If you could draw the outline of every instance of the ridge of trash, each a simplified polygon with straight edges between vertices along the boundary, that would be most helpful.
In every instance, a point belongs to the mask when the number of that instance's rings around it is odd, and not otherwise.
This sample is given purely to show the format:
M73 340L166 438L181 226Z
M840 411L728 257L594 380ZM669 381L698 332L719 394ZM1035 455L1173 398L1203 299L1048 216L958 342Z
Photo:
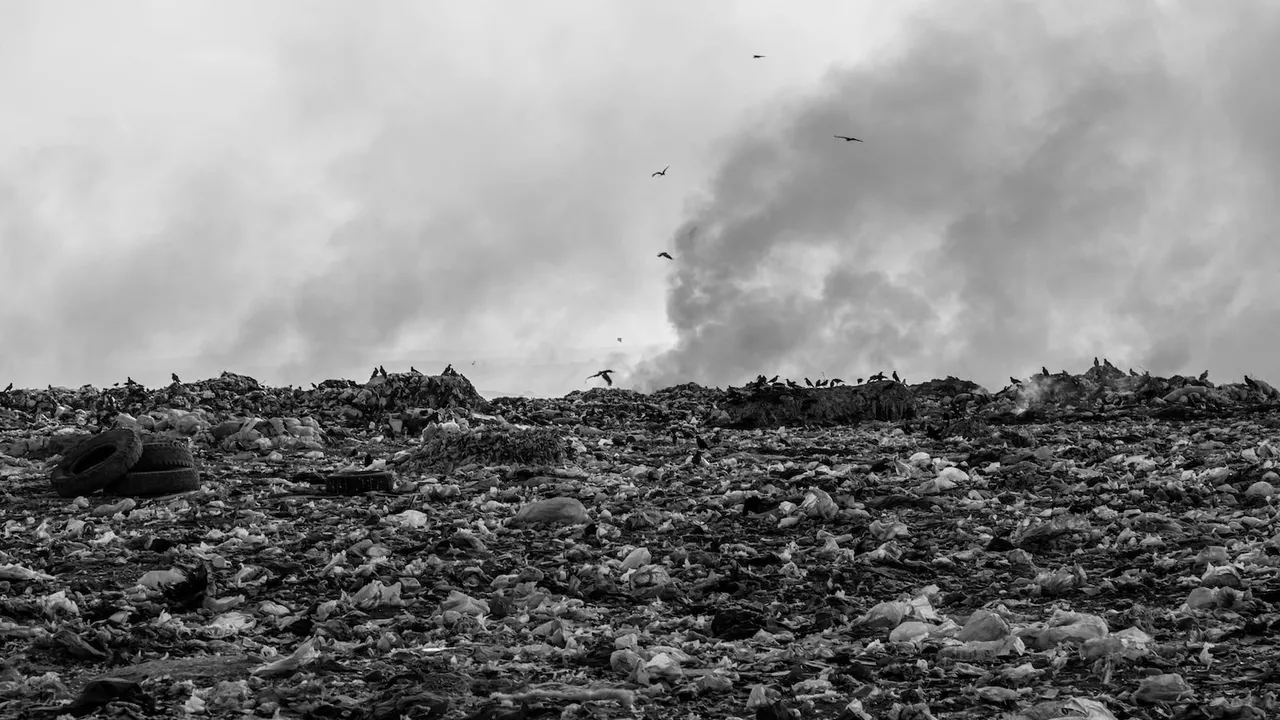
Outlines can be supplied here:
M647 394L613 387L576 391L559 398L484 398L452 366L437 375L376 371L368 381L328 380L308 388L272 388L235 373L161 387L11 389L0 393L0 498L5 508L0 580L0 719L122 713L138 717L534 718L679 713L728 718L1192 717L1261 718L1279 715L1280 530L1277 526L1280 392L1257 377L1219 384L1200 376L1156 377L1096 361L1082 374L1041 372L993 392L955 376L913 384L884 378L850 384L758 378L725 390L686 383ZM200 489L154 497L56 496L48 474L70 448L113 427L187 448L200 466ZM337 476L395 478L366 492L327 493Z

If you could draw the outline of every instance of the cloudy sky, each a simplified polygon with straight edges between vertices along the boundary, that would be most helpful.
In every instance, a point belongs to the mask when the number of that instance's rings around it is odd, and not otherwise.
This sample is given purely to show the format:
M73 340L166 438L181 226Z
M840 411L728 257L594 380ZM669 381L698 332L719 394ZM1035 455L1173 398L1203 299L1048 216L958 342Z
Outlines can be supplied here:
M429 2L69 2L29 0L0 7L0 385L108 385L130 376L149 385L239 371L275 385L367 376L372 365L437 372L449 361L487 392L556 395L583 387L586 374L612 367L620 386L646 390L687 381L726 386L762 373L851 379L894 367L912 381L953 374L994 387L1044 366L1081 371L1097 355L1162 374L1208 370L1223 382L1249 373L1276 380L1280 299L1280 95L1273 90L1280 52L1280 7L1273 3L1178 3L1089 0L976 2L591 0Z

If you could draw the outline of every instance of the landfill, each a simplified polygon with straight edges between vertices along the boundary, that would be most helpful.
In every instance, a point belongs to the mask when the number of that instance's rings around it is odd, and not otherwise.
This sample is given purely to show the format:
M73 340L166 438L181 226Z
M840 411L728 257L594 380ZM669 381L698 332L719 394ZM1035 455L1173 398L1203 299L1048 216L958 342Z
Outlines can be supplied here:
M112 387L13 389L0 393L0 659L0 718L503 718L1010 718L1280 718L1280 497L1280 392L1258 377L1227 381L1122 370L1104 359L1080 373L1042 371L993 391L954 376L911 384L895 379L815 384L761 375L724 390L688 383L647 394L608 386L551 398L485 398L452 366L436 374L376 370L367 381L329 380L307 388L269 387L238 373L150 389L130 380Z

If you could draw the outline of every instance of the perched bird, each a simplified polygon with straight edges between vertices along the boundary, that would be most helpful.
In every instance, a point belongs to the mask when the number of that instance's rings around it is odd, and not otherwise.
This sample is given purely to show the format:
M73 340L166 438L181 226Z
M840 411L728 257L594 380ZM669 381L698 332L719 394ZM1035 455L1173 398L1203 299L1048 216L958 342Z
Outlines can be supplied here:
M1041 370L1041 374L1047 377L1050 374L1045 366L1042 366Z
M670 166L669 165L661 171L656 172L652 173L651 177L661 176L665 176L666 173Z
M387 373L383 366L379 365L378 370L379 374L384 378L388 377L387 376Z
M756 54L755 54L751 57L754 59L762 59L766 57L767 56Z
M880 371L873 375L868 378L868 382L879 380L885 380L886 378L883 372Z
M1010 379L1011 384L1015 386L1019 386L1022 384L1021 381L1011 376L1010 375L1009 381Z
M1093 364L1095 368L1100 366L1099 360L1097 356L1096 355L1093 361Z
M811 387L815 387L813 383L809 378L805 377L804 380L807 386Z
M311 385L312 389L314 390L318 389L318 385L316 383L312 382Z
M372 370L370 378L371 379L378 376L378 368L376 365Z
M665 251L663 252L658 253L657 257L664 258L671 260L673 259L671 255Z
M768 381L771 384L776 383L779 379L780 375L776 375Z
M1201 381L1206 381L1209 374L1207 370L1200 374L1198 378Z
M10 392L13 388L13 384L11 381L6 387L3 392L6 392L4 393Z
M697 446L701 450L709 450L711 444L701 436L695 434L695 439Z
M799 389L800 385L794 381L790 379L786 380L786 385L790 388L795 389Z
M857 378L856 383L856 384L861 385L863 382L863 378Z
M411 365L410 370L411 373L416 374L421 374L417 371L415 367Z
M444 375L454 374L455 372L450 362L442 373Z
M132 377L127 376L126 381L126 385L131 386L137 384L130 378Z
M848 141L864 142L857 138L846 136L842 136L836 135L835 138L845 140L843 141L850 142Z
M824 387L828 385L830 381L827 379L821 379L815 383L816 387Z
M843 380L838 378L834 378L830 380L829 384L833 386L837 384L844 384ZM858 382L861 382L860 378Z
M895 369L892 373L892 379L896 382L901 382L901 381Z
M608 386L612 387L612 381L610 374L616 371L609 369L611 370L601 370L586 379L589 380L596 377L600 377L604 379Z
M171 378L174 383L181 384L181 382L179 378L180 377L175 374L177 373L171 373Z

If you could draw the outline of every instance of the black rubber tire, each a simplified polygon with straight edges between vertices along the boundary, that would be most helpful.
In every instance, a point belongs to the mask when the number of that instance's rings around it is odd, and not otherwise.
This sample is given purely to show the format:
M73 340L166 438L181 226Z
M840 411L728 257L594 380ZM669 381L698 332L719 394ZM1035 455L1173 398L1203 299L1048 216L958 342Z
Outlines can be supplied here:
M68 450L51 474L51 484L58 496L71 498L94 493L120 480L135 465L142 453L142 441L137 432L128 428L116 428L91 437Z
M192 491L200 488L200 476L198 470L189 467L145 472L130 472L121 479L105 488L105 492L113 495L136 496L162 495Z
M143 443L141 456L130 472L150 472L164 470L195 467L195 461L185 441L158 441Z
M395 473L388 471L375 470L377 471L349 471L330 474L325 479L326 492L331 494L350 495L355 495L371 491L390 491L394 488L395 480Z

